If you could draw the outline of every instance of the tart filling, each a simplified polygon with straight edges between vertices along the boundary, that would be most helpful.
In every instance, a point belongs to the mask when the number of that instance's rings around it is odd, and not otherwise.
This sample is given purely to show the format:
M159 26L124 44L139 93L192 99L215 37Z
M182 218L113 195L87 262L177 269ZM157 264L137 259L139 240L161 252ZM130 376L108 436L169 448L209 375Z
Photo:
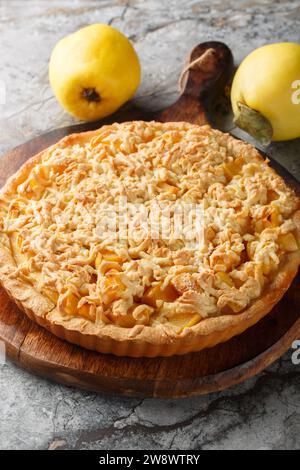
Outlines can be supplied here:
M14 262L9 267L1 266L0 276L31 286L55 308L56 314L65 319L82 319L83 325L94 324L99 331L109 325L129 330L139 325L171 332L177 335L208 319L241 314L262 297L291 254L299 259L299 239L295 215L299 206L298 198L253 147L207 126L200 127L186 123L129 122L106 126L94 132L68 138L42 153L18 172L2 190L0 206L1 249L11 254ZM201 207L200 227L190 221L178 232L178 206L191 212L191 207ZM158 223L168 216L168 232L145 230L145 213L149 215L158 207L159 211ZM128 207L135 210L129 225L124 224L125 212L128 218ZM191 233L198 243L190 244Z

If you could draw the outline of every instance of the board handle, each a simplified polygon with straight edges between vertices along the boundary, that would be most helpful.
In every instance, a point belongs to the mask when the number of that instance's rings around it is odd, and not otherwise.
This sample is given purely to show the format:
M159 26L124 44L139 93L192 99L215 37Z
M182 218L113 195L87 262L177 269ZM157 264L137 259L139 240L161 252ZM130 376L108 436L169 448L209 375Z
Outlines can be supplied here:
M227 45L221 42L213 41L198 44L190 53L187 64L182 71L179 82L181 94L178 100L172 105L158 114L155 119L163 122L180 121L185 121L200 125L209 123L209 119L207 115L207 108L210 102L218 96L223 90L228 81L231 76L233 68L233 57L231 51Z

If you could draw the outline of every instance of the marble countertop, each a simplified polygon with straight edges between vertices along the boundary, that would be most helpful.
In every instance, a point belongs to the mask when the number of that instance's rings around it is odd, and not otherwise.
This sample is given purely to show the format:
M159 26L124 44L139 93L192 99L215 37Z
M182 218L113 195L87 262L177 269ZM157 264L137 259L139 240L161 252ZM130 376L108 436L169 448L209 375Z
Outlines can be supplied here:
M173 101L177 93L177 79L186 55L195 44L208 40L221 40L231 47L237 63L253 49L263 44L278 41L300 41L300 6L298 0L246 0L238 2L231 0L196 1L190 0L51 0L0 0L0 154L23 142L48 130L75 122L60 107L54 98L48 83L47 68L51 49L62 36L90 23L101 22L112 24L129 36L134 43L142 63L143 81L136 98L137 104L150 108L160 108ZM300 445L300 366L292 363L290 350L278 361L258 376L221 393L191 399L131 399L84 392L46 381L20 369L7 360L0 368L0 449L136 449L297 449ZM300 179L300 140L294 142L273 144L270 148L270 153Z

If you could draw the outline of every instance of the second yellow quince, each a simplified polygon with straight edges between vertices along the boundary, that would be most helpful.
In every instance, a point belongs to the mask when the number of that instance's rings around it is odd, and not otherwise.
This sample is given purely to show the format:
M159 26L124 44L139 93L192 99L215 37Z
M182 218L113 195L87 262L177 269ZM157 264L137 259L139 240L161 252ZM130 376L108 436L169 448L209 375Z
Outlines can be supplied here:
M253 51L243 60L236 73L232 84L231 99L236 124L258 140L267 145L270 141L287 140L300 137L300 44L292 43L276 43L263 46Z
M59 41L52 52L49 67L49 77L53 91L61 105L71 114L83 120L93 120L100 119L112 113L133 96L140 83L141 71L138 57L129 39L117 30L106 24L94 24L83 28Z

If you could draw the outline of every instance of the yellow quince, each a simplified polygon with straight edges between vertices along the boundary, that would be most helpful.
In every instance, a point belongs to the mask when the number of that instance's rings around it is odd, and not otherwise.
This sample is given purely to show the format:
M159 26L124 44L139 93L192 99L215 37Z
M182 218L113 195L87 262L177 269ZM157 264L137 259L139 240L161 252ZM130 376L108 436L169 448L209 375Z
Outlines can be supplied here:
M236 72L231 89L231 100L236 124L258 140L267 145L270 141L287 140L300 137L300 44L292 43L273 43L259 48L250 53L243 61Z
M49 65L49 77L51 86L55 95L62 106L71 114L82 120L93 120L100 119L116 111L119 107L133 96L140 83L141 72L139 60L134 48L126 36L117 30L106 24L92 24L69 35L58 42L52 52Z

